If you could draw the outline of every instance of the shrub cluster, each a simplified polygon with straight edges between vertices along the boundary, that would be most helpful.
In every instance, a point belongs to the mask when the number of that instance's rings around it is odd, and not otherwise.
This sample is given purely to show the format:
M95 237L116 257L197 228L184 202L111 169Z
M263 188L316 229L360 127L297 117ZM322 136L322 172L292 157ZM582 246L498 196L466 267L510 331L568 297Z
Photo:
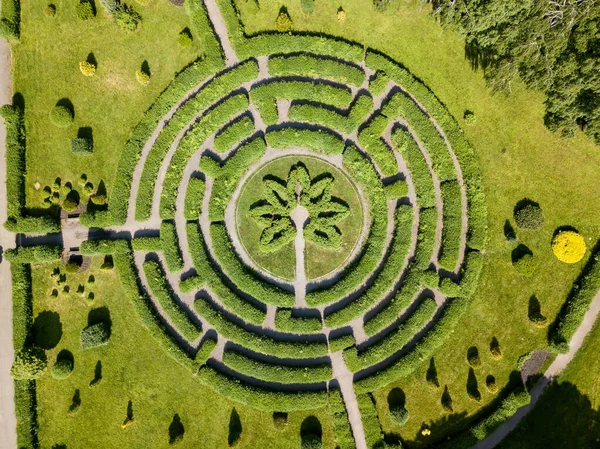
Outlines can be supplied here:
M227 366L240 374L267 382L272 382L282 384L305 384L326 382L332 379L332 369L330 364L300 366L287 366L279 363L277 364L266 363L246 356L238 352L229 350L224 352L223 359L223 363Z
M200 336L201 330L201 326L192 320L176 299L167 281L159 263L154 260L147 260L143 265L144 273L153 298L157 300L161 308L175 327L188 341L193 342Z
M377 113L369 122L358 134L358 140L363 149L370 155L384 177L394 176L398 172L398 168L394 154L391 148L383 141L382 136L389 122L389 118L381 113Z
M175 224L171 222L162 222L160 228L160 236L161 246L168 270L173 273L180 272L183 268L183 261L179 245L179 241Z
M170 148L178 134L197 116L198 112L204 110L243 83L251 80L258 76L258 67L256 61L248 61L223 74L216 76L204 85L198 92L179 107L154 142L145 162L136 201L136 220L143 221L149 219L151 212L156 181L160 167ZM189 75L195 77L208 76L208 69L200 65L197 70ZM191 81L187 89L192 88ZM173 103L179 99L172 98ZM126 218L126 207L124 214Z
M253 134L255 129L254 121L250 115L242 115L241 117L230 124L226 125L215 137L213 146L216 152L223 153L232 147L237 143L245 140Z
M323 78L330 79L345 84L350 84L358 87L362 86L365 80L365 72L358 66L332 58L320 57L308 54L301 54L299 55L282 55L269 57L268 66L268 71L271 76L308 76L316 78Z
M275 328L280 331L297 334L303 334L318 333L322 331L322 324L320 319L316 317L304 317L294 316L292 309L279 308L277 311L275 321Z
M293 147L306 147L320 153L332 155L341 154L344 149L344 143L341 138L325 128L316 130L292 127L285 127L268 131L265 137L269 147L283 149Z
M100 322L95 324L88 326L82 330L80 338L81 346L83 350L89 349L108 344L110 337L110 328L107 322Z
M189 179L184 204L184 218L187 220L196 220L200 217L202 210L202 205L205 189L205 182L201 179L196 177L192 177Z

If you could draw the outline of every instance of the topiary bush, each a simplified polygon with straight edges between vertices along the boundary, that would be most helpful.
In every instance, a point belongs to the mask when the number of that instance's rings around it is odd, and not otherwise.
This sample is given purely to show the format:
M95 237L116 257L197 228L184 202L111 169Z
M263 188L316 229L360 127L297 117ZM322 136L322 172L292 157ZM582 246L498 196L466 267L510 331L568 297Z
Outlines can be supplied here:
M73 123L74 119L74 112L72 108L65 104L58 104L51 110L50 115L51 120L57 127L68 127Z
M56 6L53 4L48 4L45 10L45 15L49 17L54 17L56 14Z
M86 350L100 346L105 345L109 342L110 336L110 326L105 322L101 322L88 326L81 331L80 340L82 349Z
M409 414L407 410L404 406L399 405L395 405L390 407L389 411L390 415L390 418L392 422L398 425L405 425L409 418Z
M555 235L552 241L552 250L555 256L562 262L571 264L579 262L585 255L587 249L584 238L579 234L577 232L568 230L569 231L561 231Z
M486 387L489 392L493 394L494 394L498 391L498 387L496 383L495 377L492 375L488 375L486 378Z
M467 360L470 366L474 368L479 368L481 365L481 361L477 347L473 346L474 347L470 347L467 351Z
M140 15L128 5L122 3L114 13L114 18L117 24L124 30L128 32L133 32L137 31L140 25L142 20Z
M20 380L32 380L39 379L45 372L47 368L47 359L45 351L43 349L35 347L25 347L15 355L14 361L10 371L11 376L15 379Z
M474 112L470 110L465 110L463 117L465 121L465 123L469 124L473 124L476 123L476 117Z
M71 140L71 149L73 153L79 155L88 156L93 153L93 140L89 138L85 137L79 137Z
M190 45L193 41L193 37L189 28L185 28L179 33L178 38L178 42L181 47L185 47Z
M498 360L502 359L503 355L501 347L496 337L493 337L490 344L490 352L493 358L493 359Z
M85 0L76 5L76 11L77 17L83 20L89 20L95 16L95 12L93 7L91 3Z
M524 245L519 245L512 253L512 263L517 272L518 272L523 276L529 277L533 275L537 267L537 261L534 256L530 249Z
M141 69L136 71L135 75L137 80L139 84L144 85L148 84L150 81L150 75L142 70Z
M79 67L81 72L84 76L90 77L94 75L96 71L96 67L97 68L95 64L91 62L86 60L87 61L82 61L79 63Z
M61 357L63 358L58 358L52 369L51 374L54 379L61 380L65 379L71 375L74 367L73 361L65 357Z
M290 31L293 27L292 20L288 13L286 8L282 7L280 10L275 22L276 29L280 32L286 32Z
M284 428L287 424L288 418L288 413L286 412L273 412L273 423L276 428L280 430Z
M337 12L336 17L339 23L344 23L346 19L346 13L342 7L340 6Z
M543 213L539 204L528 199L525 199L518 202L513 211L515 221L518 228L526 230L532 230L539 229L544 223Z

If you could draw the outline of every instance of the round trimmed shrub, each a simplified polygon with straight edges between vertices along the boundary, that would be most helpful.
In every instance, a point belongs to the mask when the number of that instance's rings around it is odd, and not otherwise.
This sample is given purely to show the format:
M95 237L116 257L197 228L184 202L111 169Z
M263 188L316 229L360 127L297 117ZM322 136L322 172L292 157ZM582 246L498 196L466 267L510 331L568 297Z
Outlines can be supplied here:
M489 392L493 394L494 394L498 391L498 387L496 383L495 377L492 375L488 375L486 379L486 387Z
M63 201L62 206L62 207L65 211L69 212L72 212L76 210L78 206L78 203L73 197L69 196Z
M82 174L79 179L78 182L78 183L80 186L84 186L87 182L87 176L86 174Z
M280 32L288 32L293 28L293 24L291 19L285 7L282 7L279 13L275 23L276 29Z
M50 116L52 121L56 126L61 127L66 127L70 126L73 122L74 118L74 113L68 106L64 105L57 105L51 110Z
M32 380L39 379L45 372L47 368L47 359L45 351L43 349L35 347L26 347L17 353L10 371L11 376L15 379L20 380Z
M516 204L514 211L514 217L517 227L521 229L530 230L539 229L544 223L543 213L541 208L538 203L525 199Z
M48 186L46 186L41 192L41 197L44 199L50 198L51 194L52 196L52 191L50 187Z
M574 231L562 231L555 235L552 241L552 250L555 256L562 262L571 264L579 262L585 255L587 249L584 238L581 235Z
M181 47L185 47L190 45L193 41L193 37L189 29L187 28L186 28L180 32L178 36L178 42Z
M390 415L390 418L392 422L398 425L405 425L409 418L409 414L406 408L401 405L397 404L390 407L389 411Z
M135 76L136 74L136 80L137 80L139 84L144 85L148 84L150 81L150 75L147 73L141 70L137 70Z
M513 261L513 265L517 272L524 276L529 277L533 275L537 266L537 262L532 254L527 253L518 258L517 260Z
M62 357L64 358L58 358L52 369L51 374L54 379L61 380L65 379L70 376L73 370L74 365L72 360Z
M56 6L53 4L48 4L45 10L45 15L49 17L54 17L56 14Z
M84 195L88 196L92 194L94 190L94 185L90 182L88 182L84 185L83 190Z
M481 365L481 361L477 347L473 346L468 349L467 354L467 360L470 366L474 368L479 368Z
M96 71L96 65L88 61L82 61L79 63L79 67L81 72L84 76L90 77L94 75Z
M493 338L491 343L490 346L490 352L492 356L493 359L497 360L501 360L503 356L502 350L500 345L497 339Z

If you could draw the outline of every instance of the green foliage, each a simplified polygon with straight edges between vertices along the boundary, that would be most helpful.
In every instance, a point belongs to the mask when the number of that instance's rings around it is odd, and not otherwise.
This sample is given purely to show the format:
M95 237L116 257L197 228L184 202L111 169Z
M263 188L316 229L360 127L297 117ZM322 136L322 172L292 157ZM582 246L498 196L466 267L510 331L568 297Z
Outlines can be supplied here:
M334 337L329 336L329 343L331 352L334 353L352 346L356 344L353 334L347 334Z
M86 327L81 331L80 339L81 347L85 350L108 344L110 337L110 328L108 323L104 322L100 322Z
M148 84L150 81L150 73L142 68L143 69L139 69L135 72L136 80L137 80L139 84L144 85Z
M118 26L127 32L134 32L138 30L141 24L142 20L141 16L135 11L132 7L125 4L119 4L118 9L114 12L113 16Z
M517 258L513 259L513 265L517 272L522 275L528 277L532 276L537 268L538 263L533 254L529 252L528 253L520 254Z
M538 204L528 200L522 200L515 206L514 213L514 218L518 228L528 230L535 230L541 228L544 223L543 213L541 208Z
M310 54L303 54L301 55L283 55L270 57L268 63L268 71L271 76L298 76L330 79L345 84L349 84L359 87L363 85L365 80L365 73L360 67L335 59L331 59L309 55Z
M132 247L135 251L150 252L156 252L162 250L162 242L160 237L154 236L148 237L134 237L131 241Z
M275 328L280 331L298 334L318 333L322 331L322 324L320 318L314 317L294 316L291 309L278 308L275 319Z
M408 192L408 186L404 180L397 180L385 186L385 191L386 199L390 200L394 200L403 198L403 197L407 196Z
M389 118L381 113L374 116L364 128L362 128L358 135L358 140L363 149L368 153L382 173L384 177L394 176L398 172L398 168L395 157L392 150L382 139L383 133L389 122Z
M74 111L70 107L61 104L57 104L50 112L50 117L52 121L56 126L61 127L68 127L73 123L74 119Z
M0 38L3 38L10 42L19 40L20 36L20 12L21 8L19 0L9 0L7 1L3 1L0 18Z
M383 441L383 437L378 416L377 409L371 394L357 394L357 400L362 419L366 439L368 447L375 447Z
M193 321L176 299L167 281L159 263L154 260L147 260L143 265L144 272L152 295L158 302L165 313L173 324L176 330L180 332L188 341L193 342L200 336L201 329L199 324Z
M15 380L14 383L15 417L16 417L17 445L20 449L35 449L39 445L38 432L38 428L36 400L36 381L32 380Z
M225 152L236 144L245 140L253 134L255 126L252 117L248 115L242 115L240 118L225 126L215 137L213 146L216 152L221 153Z
M13 261L10 266L11 273L12 293L12 311L13 333L12 337L15 350L22 348L29 340L31 336L31 329L33 322L32 287L31 270L31 265L27 263L17 263Z
M93 154L93 143L92 139L88 138L76 138L71 140L71 149L74 154L81 155L85 155L85 156Z
M439 259L439 265L449 271L454 271L458 261L460 249L462 226L462 203L461 190L458 181L448 181L440 184L443 206L443 222L441 248Z
M329 406L331 411L336 443L339 449L355 449L355 444L347 414L340 391L335 389L329 389Z
M193 41L193 37L189 28L185 28L179 33L178 38L178 42L181 47L185 47L190 45Z
M54 379L61 380L65 379L70 376L73 370L73 361L67 358L58 358L52 369L51 374Z
M4 257L13 264L38 263L44 263L51 262L61 259L63 247L51 245L36 245L34 246L20 247L7 249L4 253Z
M18 352L17 352L10 371L10 375L17 380L32 380L39 379L45 372L47 368L47 358L44 350L36 347L25 347Z
M344 148L344 143L340 137L325 129L319 129L315 130L302 128L289 127L285 127L269 131L266 135L267 142L270 147L282 149L293 147L306 147L317 152L330 155L341 154Z
M409 414L407 410L404 406L398 405L390 406L389 412L390 414L390 418L393 423L397 425L403 425L407 423L409 418Z
M95 16L94 11L92 4L89 1L85 0L78 3L75 8L77 17L83 20L89 20Z
M253 378L268 382L273 382L281 384L300 384L326 382L332 379L332 369L330 364L301 366L288 366L280 364L273 364L260 361L231 350L227 350L223 356L223 363L230 368L239 373Z
M421 209L419 213L419 220L417 238L417 244L413 261L416 267L422 270L426 270L430 265L433 259L436 240L436 231L438 223L438 212L436 208L432 207L433 208Z
M173 273L180 272L183 268L183 261L179 245L179 241L175 224L171 222L161 222L160 235L161 246L168 270Z
M276 29L280 32L285 32L290 31L293 27L292 20L287 11L285 7L282 7L276 19L275 24Z
M202 209L202 205L205 189L205 183L202 179L195 177L189 178L189 180L184 203L184 218L187 220L197 220L200 216Z

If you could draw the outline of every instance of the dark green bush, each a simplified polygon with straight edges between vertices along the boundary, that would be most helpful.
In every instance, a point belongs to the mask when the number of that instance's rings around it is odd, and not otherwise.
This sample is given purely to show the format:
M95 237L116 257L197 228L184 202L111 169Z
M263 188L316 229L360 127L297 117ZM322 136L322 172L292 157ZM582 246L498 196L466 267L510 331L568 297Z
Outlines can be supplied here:
M65 379L70 376L73 370L73 361L67 358L58 358L52 369L51 374L54 379L61 380Z
M81 347L85 350L108 344L110 337L110 327L108 323L104 322L100 322L95 324L88 326L81 331L80 339Z
M71 149L74 154L81 155L91 155L93 152L93 143L92 139L88 138L80 137L82 138L76 138L71 140Z
M52 121L56 126L61 127L68 127L73 123L74 119L74 111L68 106L64 104L58 104L50 111L50 117Z
M36 347L25 347L16 353L10 372L12 377L17 380L32 380L39 379L45 372L47 368L47 358L44 350Z
M517 227L521 229L530 230L538 229L543 226L544 222L543 213L539 204L527 199L525 199L516 204L514 211L514 217Z

